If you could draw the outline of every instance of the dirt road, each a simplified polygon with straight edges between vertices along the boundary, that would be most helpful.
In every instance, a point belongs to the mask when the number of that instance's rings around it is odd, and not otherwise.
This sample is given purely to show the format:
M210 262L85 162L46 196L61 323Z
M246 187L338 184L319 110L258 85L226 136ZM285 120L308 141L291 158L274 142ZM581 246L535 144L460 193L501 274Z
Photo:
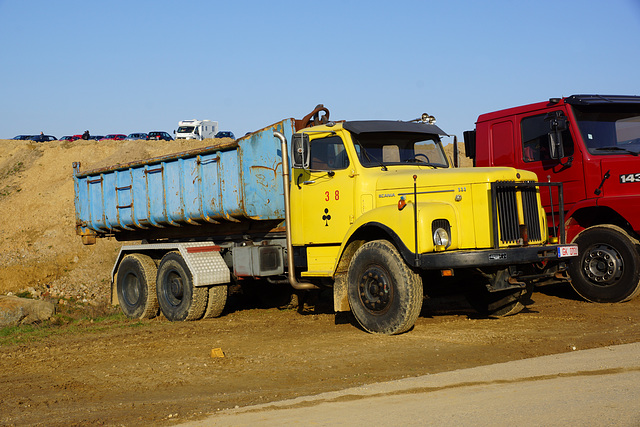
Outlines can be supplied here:
M463 426L484 427L507 426L581 426L600 427L640 425L640 409L637 404L640 391L640 343L632 343L510 361L367 385L276 402L221 411L205 419L183 422L180 427L232 426L237 427L275 427L309 425L346 426L397 425L402 426Z
M518 315L500 319L479 319L461 300L428 300L414 329L400 336L375 336L361 331L346 318L337 318L329 311L329 299L322 298L315 307L303 313L266 306L257 307L254 301L241 296L231 300L229 309L220 319L174 324L160 318L146 322L123 321L99 326L95 331L74 330L30 344L2 348L0 355L0 425L83 425L90 424L127 425L170 424L198 419L222 409L268 402L377 382L562 352L640 341L640 299L617 305L591 304L576 299L568 286L540 288L534 296L534 304ZM225 358L212 358L210 351L221 347Z

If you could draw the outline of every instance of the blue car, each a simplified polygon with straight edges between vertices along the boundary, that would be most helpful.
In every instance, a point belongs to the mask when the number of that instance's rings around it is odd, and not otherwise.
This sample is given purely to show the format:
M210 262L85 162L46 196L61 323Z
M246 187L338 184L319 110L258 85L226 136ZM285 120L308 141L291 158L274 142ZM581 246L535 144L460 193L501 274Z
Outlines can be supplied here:
M53 141L57 140L57 138L51 135L46 135L40 134L42 135L33 135L26 139L29 139L36 142L46 142Z

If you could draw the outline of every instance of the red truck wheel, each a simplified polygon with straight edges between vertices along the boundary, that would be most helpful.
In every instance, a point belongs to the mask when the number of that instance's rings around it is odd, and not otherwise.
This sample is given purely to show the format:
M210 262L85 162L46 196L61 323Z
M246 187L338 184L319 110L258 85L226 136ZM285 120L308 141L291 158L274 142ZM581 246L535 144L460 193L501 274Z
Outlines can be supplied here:
M629 235L619 227L611 226L595 226L582 231L573 241L579 246L579 256L570 263L569 270L572 286L579 295L588 301L603 303L616 303L631 300L640 290L640 260L634 244Z
M204 287L194 287L191 274L184 260L178 251L174 251L166 254L162 259L158 268L156 283L157 297L160 308L164 316L171 321L180 321L199 320L203 315L207 305L208 289Z
M407 266L394 246L386 240L376 240L364 244L355 253L350 263L348 273L348 298L351 309L356 319L365 330L372 333L389 334L397 334L405 332L413 326L421 310L423 297L423 290L421 277Z
M122 311L127 317L138 319L155 317L158 312L158 302L156 296L156 267L154 262L150 257L140 254L130 254L125 256L119 265L116 277L116 287L119 304Z

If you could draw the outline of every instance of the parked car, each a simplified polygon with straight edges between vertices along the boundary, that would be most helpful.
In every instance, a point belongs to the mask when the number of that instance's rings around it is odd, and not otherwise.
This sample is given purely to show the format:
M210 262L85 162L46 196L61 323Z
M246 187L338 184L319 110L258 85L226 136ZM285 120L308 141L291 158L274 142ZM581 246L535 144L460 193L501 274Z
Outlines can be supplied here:
M10 139L14 140L27 140L31 138L31 135L18 135Z
M170 141L174 140L172 136L169 133L160 131L153 131L148 133L148 140L161 140Z
M34 135L29 137L28 139L29 139L36 142L45 142L54 141L58 139L54 136L50 135L39 134L41 135Z
M123 140L128 137L124 134L109 134L100 139L101 140Z
M74 141L78 139L76 136L64 136L59 139L61 141L70 141L68 142Z
M94 140L98 141L104 138L104 136L102 135L90 135L89 138L89 140Z
M233 132L229 131L220 131L215 134L214 138L228 138L235 139Z
M145 133L131 133L124 139L127 140L146 140L148 137L149 136Z

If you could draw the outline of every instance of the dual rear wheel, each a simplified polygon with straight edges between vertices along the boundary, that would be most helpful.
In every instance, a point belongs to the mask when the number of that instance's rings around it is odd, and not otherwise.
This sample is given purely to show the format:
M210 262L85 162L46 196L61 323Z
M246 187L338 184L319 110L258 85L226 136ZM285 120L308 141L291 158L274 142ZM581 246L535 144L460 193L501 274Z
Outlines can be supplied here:
M164 255L157 267L155 263L149 256L141 254L130 254L124 257L119 266L116 281L118 299L123 313L130 318L151 318L157 316L158 308L169 321L185 321L217 317L221 315L227 298L227 286L197 287L193 285L192 276L184 260L177 250Z

